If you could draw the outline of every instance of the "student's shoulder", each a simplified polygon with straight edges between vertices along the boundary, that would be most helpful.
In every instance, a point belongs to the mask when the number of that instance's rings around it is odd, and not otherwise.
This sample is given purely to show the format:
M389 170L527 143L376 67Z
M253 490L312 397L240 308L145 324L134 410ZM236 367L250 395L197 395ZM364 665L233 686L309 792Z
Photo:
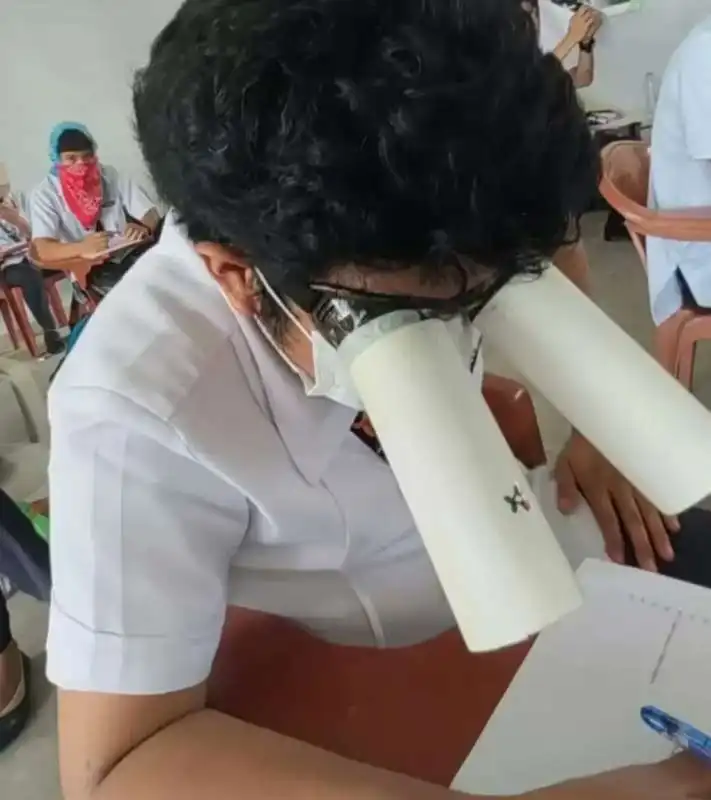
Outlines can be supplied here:
M171 252L159 244L135 263L128 273L101 303L58 373L51 391L50 405L72 403L66 399L72 395L120 398L162 420L170 422L187 413L201 391L210 386L217 392L219 382L232 379L239 391L248 389L239 376L241 369L235 346L240 331L235 316L203 266Z
M31 209L37 205L51 205L55 204L59 196L59 185L56 177L50 174L45 176L42 180L31 189L26 199L27 206Z
M671 63L676 65L677 69L681 71L702 69L705 73L711 66L711 16L694 29L681 44Z
M119 172L114 166L102 163L101 166L101 172L105 182L111 185L117 185L121 179Z
M28 207L29 196L27 192L20 190L16 190L11 193L11 201L15 207L21 214L25 215Z

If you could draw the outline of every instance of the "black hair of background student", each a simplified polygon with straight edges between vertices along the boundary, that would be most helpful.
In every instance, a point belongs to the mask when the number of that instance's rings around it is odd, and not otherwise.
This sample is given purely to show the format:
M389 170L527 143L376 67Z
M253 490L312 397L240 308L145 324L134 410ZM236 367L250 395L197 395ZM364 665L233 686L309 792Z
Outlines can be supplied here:
M539 269L540 261L570 241L575 218L587 208L597 185L598 159L571 81L555 57L541 54L529 16L516 3L488 0L188 0L153 45L149 67L138 74L133 92L138 139L159 194L178 211L192 240L216 242L234 247L260 268L275 288L307 284L346 263L386 271L418 264L426 281L437 282L443 263L460 253L506 277Z
M83 132L75 129L70 129L63 132L59 137L57 143L57 150L59 154L72 152L81 153L95 152L95 144L92 139Z

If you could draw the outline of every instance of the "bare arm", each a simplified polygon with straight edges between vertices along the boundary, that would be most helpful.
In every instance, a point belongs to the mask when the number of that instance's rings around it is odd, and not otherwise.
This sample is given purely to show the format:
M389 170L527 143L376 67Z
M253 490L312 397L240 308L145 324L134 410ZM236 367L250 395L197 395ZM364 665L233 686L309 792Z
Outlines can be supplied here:
M578 44L575 36L568 33L558 44L554 49L553 53L561 62L566 59Z
M590 45L601 25L603 18L601 14L588 6L583 6L577 10L571 19L567 33L552 53L562 62L568 57L575 47L580 47L579 59L576 67L570 70L570 74L577 88L583 88L592 84L594 77L594 58L592 49L586 49L586 45Z
M60 692L59 707L61 777L65 800L196 800L263 800L270 797L290 800L485 800L357 763L204 708L204 686L185 691L156 697L137 697ZM660 764L620 770L535 791L509 800L682 800L686 798L711 796L711 770L698 758L682 756Z
M65 800L192 800L201 796L208 800L262 800L269 797L290 800L450 800L469 796L348 760L205 708L205 687L158 696L128 696L59 692L60 768Z
M585 88L591 85L594 81L595 65L593 49L587 50L580 49L579 58L576 66L570 70L570 74L577 89L578 88Z
M111 173L118 186L118 192L123 206L132 218L139 221L143 227L153 234L160 220L160 214L152 201L140 185L130 177L120 174L112 169Z
M63 243L56 239L44 238L33 239L33 246L37 259L43 264L49 264L56 262L64 261L82 257L88 252L86 240L76 243ZM102 248L97 246L92 252L96 252Z
M591 289L589 264L582 240L573 244L565 246L558 251L553 258L553 262L564 275L575 285L589 297L591 296Z
M160 220L160 215L156 208L152 208L141 220L141 224L145 226L153 235L157 227Z

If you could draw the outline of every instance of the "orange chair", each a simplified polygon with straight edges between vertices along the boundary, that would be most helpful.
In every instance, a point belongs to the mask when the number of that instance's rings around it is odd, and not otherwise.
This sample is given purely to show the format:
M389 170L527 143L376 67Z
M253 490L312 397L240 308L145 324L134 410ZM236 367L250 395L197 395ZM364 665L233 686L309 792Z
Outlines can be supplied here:
M20 346L16 321L13 315L7 295L0 285L0 314L4 323L14 349L18 350Z
M35 358L39 355L34 332L28 316L21 288L8 286L0 277L0 285L10 310L16 322L27 348ZM44 278L44 282L52 312L59 326L64 326L68 324L67 316L64 310L59 292L56 284L65 276L48 273ZM22 235L29 236L29 225L16 209L3 205L0 209L0 218L19 230ZM13 324L13 331L10 335L17 350L17 331Z
M19 287L9 287L3 282L2 288L10 310L18 326L23 340L31 355L35 358L39 356L40 352L37 346L35 333L29 318L22 291ZM57 285L58 282L65 279L66 275L62 273L47 273L43 279L51 310L59 326L63 327L68 325L68 320Z
M43 270L63 273L63 277L69 279L80 291L74 293L69 319L65 324L74 325L80 317L89 314L96 309L97 301L87 290L88 276L92 269L104 261L93 261L82 258L76 258L53 262L42 262L38 257L34 245L30 249L30 260ZM83 297L80 301L79 296Z
M646 240L648 236L678 241L711 242L711 207L657 211L647 208L650 174L649 146L639 141L617 141L605 147L602 152L603 175L600 186L601 194L623 218L637 252L646 270ZM659 362L688 388L692 388L695 351L698 341L711 338L711 312L697 307L684 307L658 327L655 336L655 351Z
M492 654L474 655L467 651L456 629L430 641L411 647L384 650L331 645L317 639L283 619L239 609L230 610L209 684L209 704L222 712L356 760L439 784L448 786L483 729L530 647L526 644ZM546 460L532 400L521 386L504 378L486 377L485 396L515 454L529 467L539 466Z

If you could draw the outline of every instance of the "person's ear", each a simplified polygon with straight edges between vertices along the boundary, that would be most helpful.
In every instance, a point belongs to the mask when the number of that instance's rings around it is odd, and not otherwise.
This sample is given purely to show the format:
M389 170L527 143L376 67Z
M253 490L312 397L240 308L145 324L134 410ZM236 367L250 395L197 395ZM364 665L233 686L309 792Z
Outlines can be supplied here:
M260 309L258 286L254 269L240 254L222 245L210 242L203 242L195 245L196 251L202 258L208 271L220 286L224 294L235 311L246 316L253 316L259 313Z

